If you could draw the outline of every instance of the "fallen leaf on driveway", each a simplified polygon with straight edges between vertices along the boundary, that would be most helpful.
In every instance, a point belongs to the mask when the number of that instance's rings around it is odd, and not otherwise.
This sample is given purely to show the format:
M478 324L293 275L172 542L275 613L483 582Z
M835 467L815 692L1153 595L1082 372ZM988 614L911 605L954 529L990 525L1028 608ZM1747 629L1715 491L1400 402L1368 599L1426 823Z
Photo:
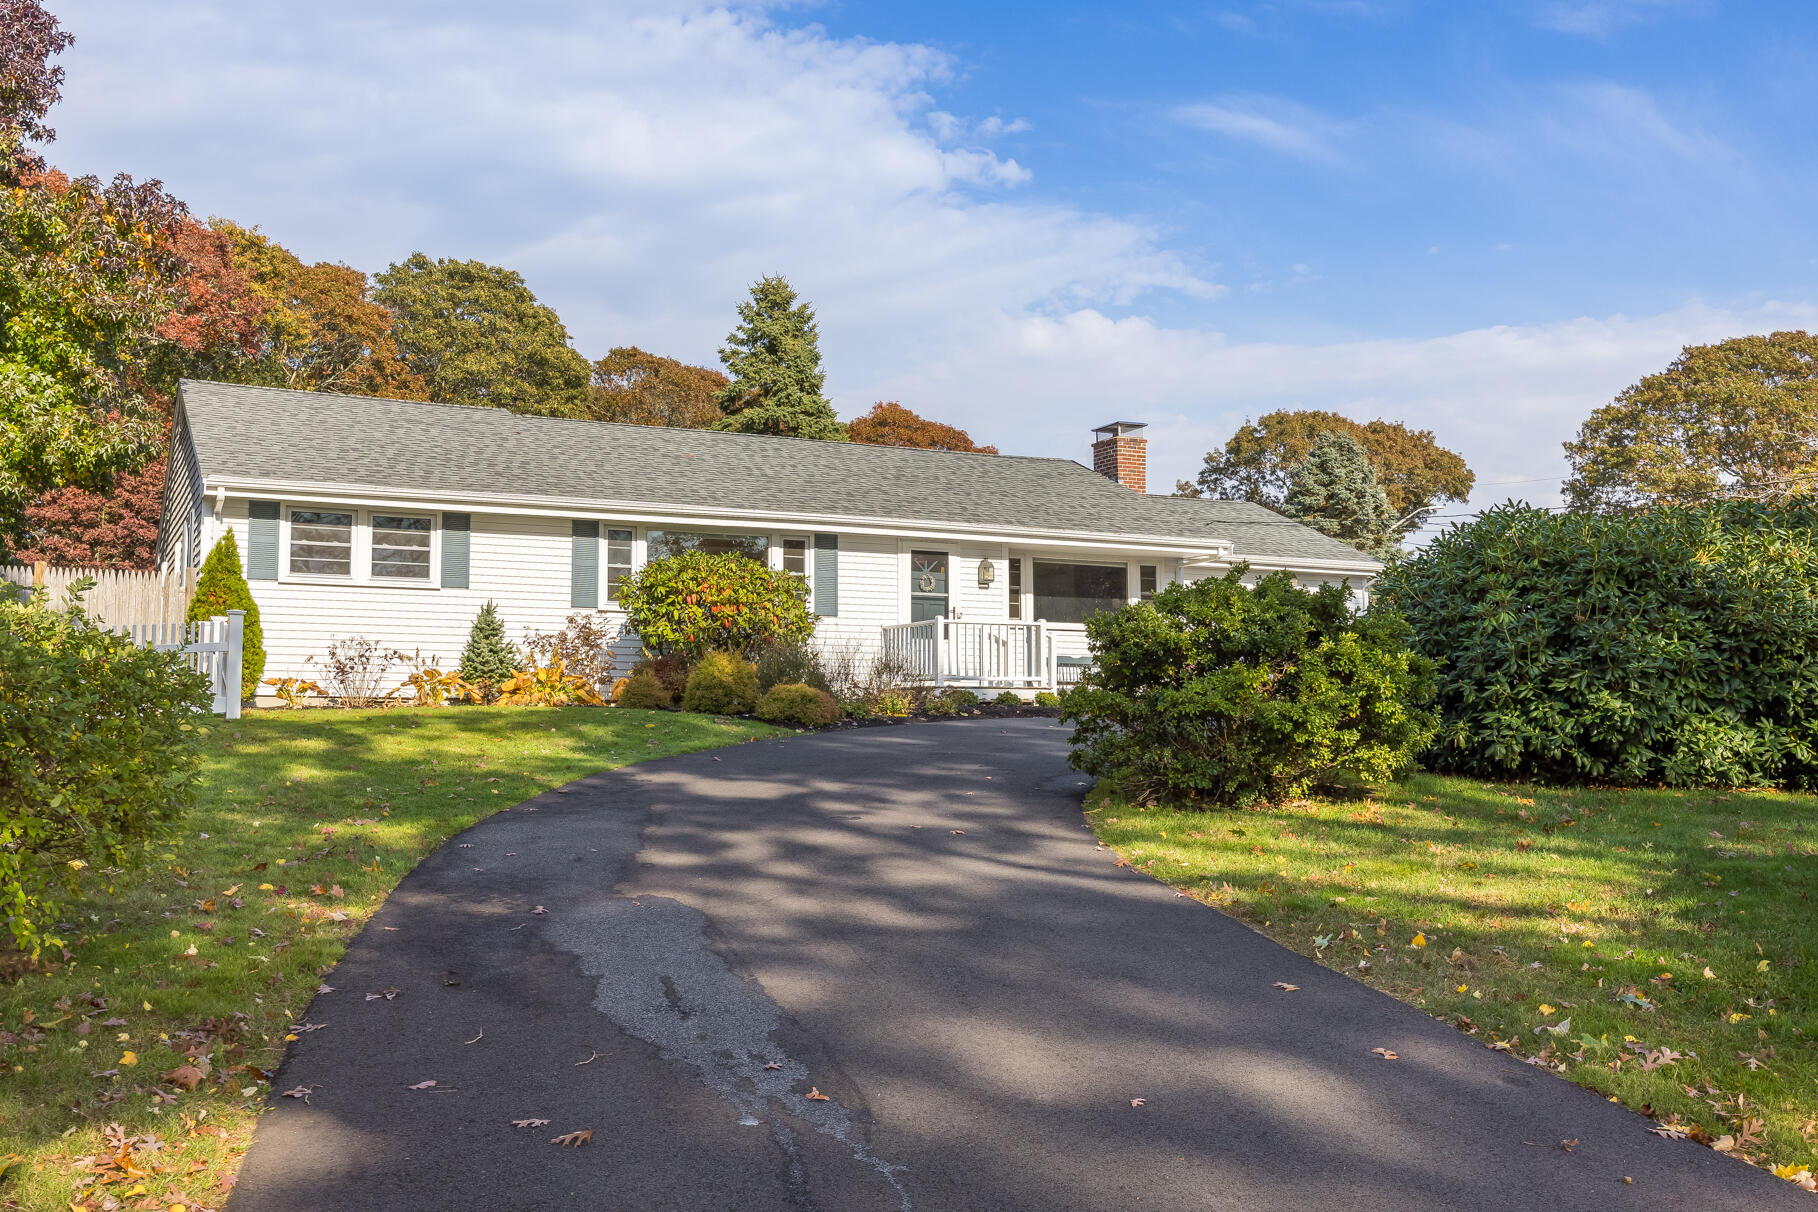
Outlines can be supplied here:
M378 1000L382 998L385 1000L393 1000L401 990L395 987L388 987L383 991L379 993L370 993L365 995L365 1001Z
M819 1092L817 1087L811 1087L811 1090L807 1093L805 1097L810 1100L819 1101L831 1101L830 1097Z
M437 1085L436 1080L427 1080L407 1087L412 1090L421 1090L431 1088Z
M548 912L545 907L538 905L530 912L534 915L547 915Z
M952 829L948 831L954 835L964 835L965 831L960 829Z
M1687 1133L1680 1129L1659 1124L1647 1130L1652 1133L1670 1140L1682 1140L1687 1138Z
M1398 1054L1391 1050L1380 1047L1371 1049L1372 1053L1378 1055L1387 1060L1393 1060L1398 1059Z
M522 1129L546 1126L550 1121L546 1119L527 1118L512 1121L512 1127Z
M779 1063L774 1061L765 1064L763 1067L765 1071L775 1071L780 1070L784 1067Z
M1134 1098L1129 1101L1132 1108L1139 1108L1146 1105L1146 1099L1142 1098Z
M1559 1142L1561 1148L1565 1151L1569 1153L1573 1152L1574 1147L1580 1143L1578 1138L1564 1139Z
M1294 984L1279 981L1274 984L1275 989L1285 991L1298 991L1300 987Z
M282 1093L281 1097L302 1099L306 1104L315 1086L301 1085Z
M579 1147L591 1141L592 1129L577 1131L551 1138L551 1143L555 1143L562 1147Z

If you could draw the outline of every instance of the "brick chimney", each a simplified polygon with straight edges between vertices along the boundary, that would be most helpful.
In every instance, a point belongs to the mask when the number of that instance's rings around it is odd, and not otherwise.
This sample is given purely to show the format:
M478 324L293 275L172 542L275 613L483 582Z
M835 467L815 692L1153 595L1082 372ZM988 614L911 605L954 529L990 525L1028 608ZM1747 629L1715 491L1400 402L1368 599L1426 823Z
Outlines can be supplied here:
M1093 431L1096 437L1093 447L1093 466L1095 470L1137 493L1146 493L1146 440L1142 435L1146 423L1120 421L1101 426Z

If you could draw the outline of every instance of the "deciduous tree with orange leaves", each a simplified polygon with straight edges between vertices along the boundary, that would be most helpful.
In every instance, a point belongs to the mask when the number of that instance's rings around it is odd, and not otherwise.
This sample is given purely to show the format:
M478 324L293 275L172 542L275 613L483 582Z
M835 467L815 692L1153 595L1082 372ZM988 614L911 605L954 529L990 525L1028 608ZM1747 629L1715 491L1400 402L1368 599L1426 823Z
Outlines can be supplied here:
M848 426L849 439L856 443L932 449L994 455L1000 453L996 447L976 445L965 430L925 418L897 402L877 402L867 414L852 421Z

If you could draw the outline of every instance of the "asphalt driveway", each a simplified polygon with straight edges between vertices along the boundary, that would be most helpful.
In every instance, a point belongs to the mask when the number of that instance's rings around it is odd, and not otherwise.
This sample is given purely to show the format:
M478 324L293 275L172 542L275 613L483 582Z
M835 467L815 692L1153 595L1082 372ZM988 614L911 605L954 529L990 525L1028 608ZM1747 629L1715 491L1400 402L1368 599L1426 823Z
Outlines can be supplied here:
M331 975L273 1089L312 1088L309 1100L281 1098L258 1130L228 1212L383 1209L1043 1210L1172 1209L1811 1209L1809 1195L1704 1148L1651 1136L1644 1120L1294 954L1098 851L1078 809L1085 782L1065 766L1065 730L1045 720L959 722L803 736L666 760L593 776L494 817L454 839L406 878ZM551 1137L591 1129L590 1143L564 1149Z

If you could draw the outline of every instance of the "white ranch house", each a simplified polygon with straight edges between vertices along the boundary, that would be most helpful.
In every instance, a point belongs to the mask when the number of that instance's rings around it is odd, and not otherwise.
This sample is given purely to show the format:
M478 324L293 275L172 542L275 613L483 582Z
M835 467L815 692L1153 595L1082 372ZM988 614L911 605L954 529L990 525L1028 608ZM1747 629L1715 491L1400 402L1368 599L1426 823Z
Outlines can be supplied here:
M557 630L574 611L613 610L620 580L651 558L686 547L738 552L805 576L818 623L816 644L901 653L932 683L1030 691L1070 683L1087 663L1083 619L1093 611L1141 599L1162 584L1219 575L1241 560L1257 573L1286 569L1304 586L1345 581L1361 595L1381 566L1348 546L1254 504L1146 495L1142 426L1118 421L1097 431L1093 469L1067 459L981 455L534 417L485 408L184 381L179 392L159 550L166 573L197 566L224 530L234 531L262 618L268 677L311 676L331 641L358 636L456 665L477 610L493 600L512 636ZM620 671L638 655L635 635L621 640Z

